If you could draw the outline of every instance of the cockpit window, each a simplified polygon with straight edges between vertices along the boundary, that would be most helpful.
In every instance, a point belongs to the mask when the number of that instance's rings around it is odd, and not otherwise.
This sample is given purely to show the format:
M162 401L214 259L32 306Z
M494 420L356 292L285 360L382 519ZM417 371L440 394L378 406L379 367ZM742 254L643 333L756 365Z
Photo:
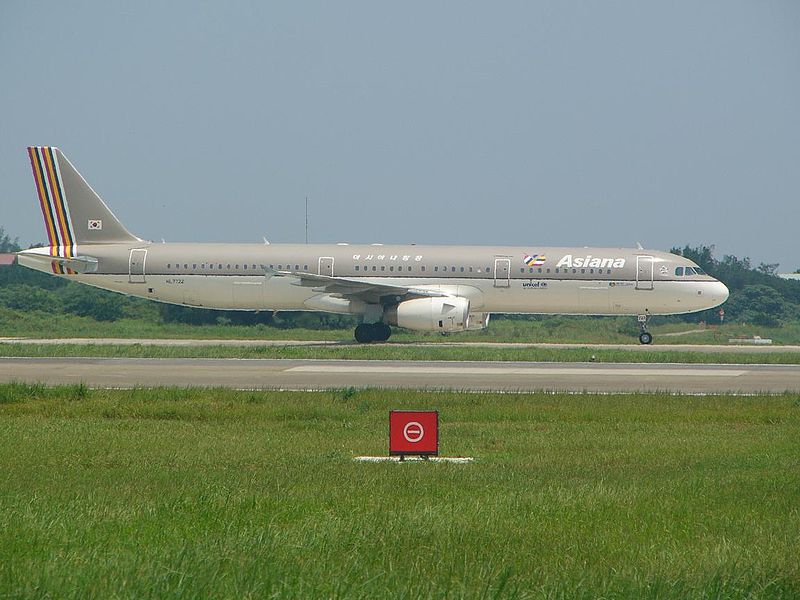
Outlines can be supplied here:
M675 271L675 275L678 276L683 276L684 274L684 267L676 267Z
M697 267L695 267L694 270L696 275L705 275L705 273L701 268Z

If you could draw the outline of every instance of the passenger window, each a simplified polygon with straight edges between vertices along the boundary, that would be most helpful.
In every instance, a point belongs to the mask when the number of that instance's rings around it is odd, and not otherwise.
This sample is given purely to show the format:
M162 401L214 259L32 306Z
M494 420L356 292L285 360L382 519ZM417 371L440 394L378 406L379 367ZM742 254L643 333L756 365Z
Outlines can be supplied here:
M524 271L524 268L520 268L520 273L524 273L525 269Z
M412 269L411 266L408 266L407 269L407 271L411 272Z
M421 267L421 271L424 272L425 272L426 268L424 265L422 266Z
M451 272L455 272L456 271L456 267L455 266L451 266Z
M683 276L684 274L684 267L676 267L675 271L675 275L678 276Z
M394 266L390 266L390 270L389 268L390 271L394 271Z
M385 266L382 265L381 267L381 271L385 271Z
M303 269L305 270L303 271L308 271L308 265L304 265Z
M188 271L188 264L185 263L184 265L184 269L187 269Z
M462 272L462 274L465 270L466 269L462 266L461 268L460 266L460 272Z
M435 266L434 269L435 272L438 272L439 268L438 266Z
M220 269L220 271L223 267L223 265L222 264L218 264L218 269Z
M469 268L469 272L471 273L473 272L473 268L471 265Z
M244 269L245 270L249 269L248 268L248 265L246 264L243 265Z
M195 270L197 269L197 264L195 264L197 263L193 264L192 269Z
M357 264L355 267L355 271L359 271L360 268Z
M229 264L227 264L226 267L229 271L231 269L231 265Z
M372 271L376 271L377 269L377 267L373 265L372 267Z

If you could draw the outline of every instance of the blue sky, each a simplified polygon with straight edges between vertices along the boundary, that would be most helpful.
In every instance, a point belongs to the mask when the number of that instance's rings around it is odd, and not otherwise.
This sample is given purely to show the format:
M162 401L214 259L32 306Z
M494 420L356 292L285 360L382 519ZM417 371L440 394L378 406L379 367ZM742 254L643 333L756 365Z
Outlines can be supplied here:
M5 0L0 5L0 225L25 244L45 239L25 149L30 144L58 145L122 220L135 234L158 241L303 241L305 196L309 197L311 242L397 242L478 244L632 246L638 241L657 250L685 244L715 244L717 255L750 256L754 262L780 262L783 271L800 267L797 234L800 200L800 3L794 2L406 2L122 2L110 1L40 2Z

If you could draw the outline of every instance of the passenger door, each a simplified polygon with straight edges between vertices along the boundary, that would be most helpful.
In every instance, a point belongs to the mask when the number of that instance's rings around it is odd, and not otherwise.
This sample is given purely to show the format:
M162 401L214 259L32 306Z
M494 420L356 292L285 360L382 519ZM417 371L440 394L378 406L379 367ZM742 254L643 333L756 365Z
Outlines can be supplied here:
M653 283L654 265L652 256L637 256L636 261L637 268L636 275L636 290L653 290Z
M145 268L147 249L133 249L130 251L129 262L129 283L145 283Z

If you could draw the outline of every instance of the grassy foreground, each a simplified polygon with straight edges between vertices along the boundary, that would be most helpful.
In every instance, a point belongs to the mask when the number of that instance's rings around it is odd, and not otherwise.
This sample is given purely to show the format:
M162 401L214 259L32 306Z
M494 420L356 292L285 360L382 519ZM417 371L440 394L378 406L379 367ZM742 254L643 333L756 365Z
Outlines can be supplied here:
M418 346L399 344L375 345L295 346L164 346L134 345L16 344L0 343L0 357L192 358L293 359L368 360L563 362L743 364L800 364L800 352L782 351L773 348L768 352L743 353L730 351L706 352L650 347L644 350L637 349L567 348L452 346Z
M507 395L368 391L324 393L237 392L225 390L159 389L125 392L10 384L0 388L0 597L112 598L399 597L615 598L779 598L800 596L800 396L736 398L732 397ZM389 408L435 408L441 411L443 454L476 456L472 465L353 464L353 455L385 453Z

